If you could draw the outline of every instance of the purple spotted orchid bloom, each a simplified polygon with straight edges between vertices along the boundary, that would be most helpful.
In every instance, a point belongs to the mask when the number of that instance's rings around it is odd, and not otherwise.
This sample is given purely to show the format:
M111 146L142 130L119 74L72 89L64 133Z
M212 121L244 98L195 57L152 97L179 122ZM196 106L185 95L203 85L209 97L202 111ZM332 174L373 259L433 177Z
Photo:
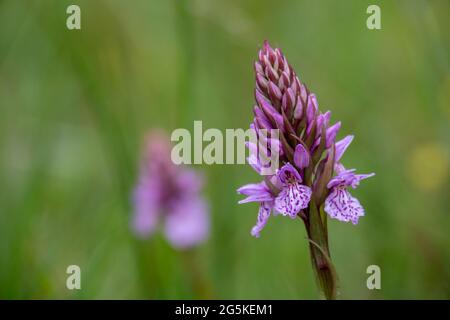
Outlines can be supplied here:
M311 197L311 190L309 187L302 185L302 179L299 173L291 164L287 163L276 173L274 184L280 186L281 190L277 196L273 194L265 182L257 184L251 184L241 187L237 192L249 196L238 203L255 202L260 202L260 206L257 223L250 233L254 236L259 238L260 232L267 222L272 210L285 216L296 218L299 211L307 207Z
M360 181L375 174L355 174L354 170L345 170L340 160L353 139L352 134L336 142L337 135L341 127L341 122L331 123L331 111L321 112L315 95L301 82L280 49L271 47L266 40L254 65L256 76L254 118L250 126L256 133L261 145L266 148L263 158L278 151L280 167L273 175L264 175L263 182L242 186L236 191L248 197L238 203L255 202L259 203L259 212L256 224L251 231L252 236L259 237L270 216L279 214L293 218L299 217L303 220L308 236L316 274L325 297L334 298L336 294L336 278L330 261L327 231L327 216L345 222L358 223L358 219L364 215L364 210L359 201L348 192L349 187L355 188ZM258 174L262 175L262 164L255 143L248 143L250 154L248 161ZM277 129L279 134L273 150L268 147L266 142L275 138L265 138L262 132Z
M134 206L134 214L132 222L132 228L139 237L147 237L154 233L160 221L164 224L163 229L166 237L173 247L180 249L196 246L207 238L209 230L209 215L207 205L200 193L202 188L202 180L198 173L185 167L175 165L171 160L171 146L169 138L163 132L155 131L147 136L138 182L134 190L133 202Z
M361 180L368 178L375 174L354 174L355 169L347 170L340 164L335 167L335 170L338 174L329 181L327 188L331 191L325 201L324 209L330 217L342 221L347 222L351 221L353 224L357 224L359 217L364 216L364 210L358 199L352 196L347 189L349 187L356 188Z

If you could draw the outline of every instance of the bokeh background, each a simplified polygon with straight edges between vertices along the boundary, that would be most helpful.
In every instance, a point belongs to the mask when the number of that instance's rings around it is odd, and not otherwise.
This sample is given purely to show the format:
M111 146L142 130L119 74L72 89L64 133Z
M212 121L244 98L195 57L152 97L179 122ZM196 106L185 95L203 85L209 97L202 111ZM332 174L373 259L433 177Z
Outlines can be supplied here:
M256 219L257 204L237 205L236 188L259 178L247 165L195 166L204 172L208 182L205 195L210 204L212 224L210 240L192 252L178 252L171 248L160 233L148 241L138 241L130 231L130 194L137 177L140 148L147 130L161 127L169 132L181 126L192 130L194 120L203 120L203 128L248 128L252 115L254 76L252 64L264 39L281 48L301 78L317 96L321 109L332 109L333 119L344 122L339 137L353 133L356 137L343 162L361 172L376 172L378 176L364 182L354 193L367 210L358 226L331 221L329 225L332 255L340 278L341 298L374 299L450 298L450 200L449 196L450 130L450 1L353 1L179 0L166 1L122 0L76 1L54 0L24 1L0 1L0 8L0 298L66 299L235 298L316 299L317 295L302 223L281 217L272 218L259 240L248 234ZM371 31L366 28L366 9L371 3L381 6L382 30ZM66 8L70 3L81 6L81 31L69 31L66 27ZM73 263L82 269L81 291L66 289L66 268ZM379 264L382 274L382 290L366 289L366 267ZM208 294L197 291L197 282L202 282Z

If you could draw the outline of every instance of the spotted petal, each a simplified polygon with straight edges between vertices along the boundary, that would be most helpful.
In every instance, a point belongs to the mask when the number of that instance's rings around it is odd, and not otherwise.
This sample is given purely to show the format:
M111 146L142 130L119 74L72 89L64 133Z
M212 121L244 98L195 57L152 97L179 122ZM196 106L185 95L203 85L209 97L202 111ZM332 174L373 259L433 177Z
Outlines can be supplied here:
M283 215L288 215L293 218L295 218L299 211L307 207L311 197L311 189L308 187L300 184L300 182L290 183L291 184L286 185L275 199L275 210Z
M347 222L351 221L353 224L357 224L359 217L364 216L364 210L359 201L355 198L344 188L335 188L329 195L325 201L325 205L324 209L330 217L342 221Z
M253 227L251 231L251 235L257 238L260 236L260 233L266 224L270 216L273 205L273 203L271 202L263 202L260 204L260 208L258 213L257 222L255 226Z

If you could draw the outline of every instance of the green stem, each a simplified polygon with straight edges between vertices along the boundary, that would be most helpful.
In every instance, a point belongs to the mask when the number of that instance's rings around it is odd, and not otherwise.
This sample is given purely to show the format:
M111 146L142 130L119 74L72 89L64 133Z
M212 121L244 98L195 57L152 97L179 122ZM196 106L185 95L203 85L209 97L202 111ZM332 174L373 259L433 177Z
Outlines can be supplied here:
M333 300L337 298L337 275L333 264L331 260L328 242L328 236L326 224L327 215L321 214L322 209L317 207L313 199L310 204L310 208L308 216L308 220L305 226L307 231L312 265L316 278L319 289L324 298L328 300Z
M137 261L137 265L139 276L139 280L141 287L141 292L146 299L156 299L161 298L162 294L161 290L161 283L157 268L158 265L156 257L155 252L156 245L153 243L154 239L148 241L134 240L134 247Z
M212 295L210 283L205 279L203 271L200 267L198 263L198 258L197 253L192 249L184 250L180 252L185 271L189 281L190 286L194 294L196 299L212 299Z

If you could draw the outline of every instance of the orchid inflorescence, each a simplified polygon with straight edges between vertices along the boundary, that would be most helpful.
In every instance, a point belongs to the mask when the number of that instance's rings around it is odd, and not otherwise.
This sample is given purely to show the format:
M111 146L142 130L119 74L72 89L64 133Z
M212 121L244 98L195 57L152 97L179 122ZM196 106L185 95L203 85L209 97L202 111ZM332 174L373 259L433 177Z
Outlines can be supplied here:
M345 169L340 160L354 138L351 134L336 142L336 137L342 122L330 123L331 112L320 113L316 96L301 82L280 49L271 47L266 40L254 65L256 76L254 119L250 126L259 138L259 133L278 129L278 143L280 167L272 176L264 176L262 182L246 185L238 189L238 193L248 196L239 203L258 202L260 206L256 224L251 231L252 236L259 237L270 216L279 214L293 218L300 217L304 222L309 238L313 262L326 297L331 299L335 294L335 276L329 255L327 228L327 217L323 210L332 218L342 221L357 224L360 217L364 215L364 210L359 201L348 192L349 187L356 188L361 180L373 176L374 174L356 174L354 169ZM261 175L260 151L256 152L262 146L249 143L250 156L249 163ZM269 149L266 153L274 152Z

